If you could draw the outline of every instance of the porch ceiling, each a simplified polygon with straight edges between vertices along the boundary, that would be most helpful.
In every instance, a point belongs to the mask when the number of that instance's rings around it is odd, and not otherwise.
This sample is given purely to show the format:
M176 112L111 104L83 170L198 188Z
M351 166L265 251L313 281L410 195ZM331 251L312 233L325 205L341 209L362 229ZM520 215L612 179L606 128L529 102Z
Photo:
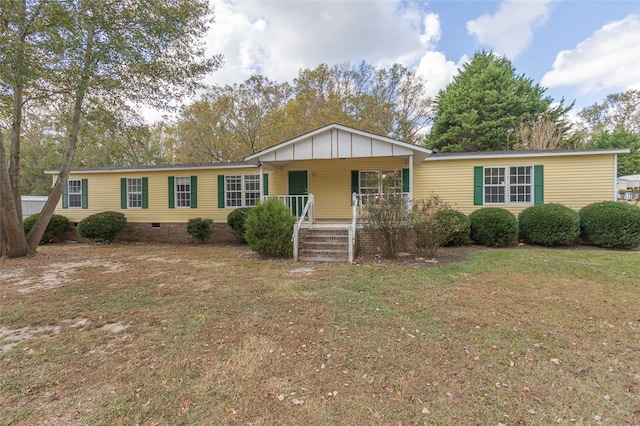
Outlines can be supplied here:
M245 161L251 164L257 164L261 163L269 168L280 168L293 161L323 159L369 158L376 157L398 157L407 159L412 155L414 164L421 163L432 152L425 148L336 124L327 126L282 143L247 157Z

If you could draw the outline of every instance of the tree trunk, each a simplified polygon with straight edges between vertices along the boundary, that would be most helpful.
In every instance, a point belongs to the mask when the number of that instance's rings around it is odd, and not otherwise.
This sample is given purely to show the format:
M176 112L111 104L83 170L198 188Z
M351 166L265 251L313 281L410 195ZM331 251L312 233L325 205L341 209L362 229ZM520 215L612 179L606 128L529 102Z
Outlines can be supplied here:
M5 146L3 140L2 130L0 128L0 199L2 206L2 214L0 218L2 221L2 233L0 236L2 239L2 257L6 258L23 257L30 253L27 243L22 225L22 221L18 214L7 167Z
M75 94L72 115L67 137L67 150L56 181L48 198L39 216L27 237L27 241L29 248L35 251L47 227L51 217L59 201L71 170L71 167L76 149L83 103L89 84L91 76L91 69L93 65L93 56L95 28L90 22L87 29L87 43L85 47L83 69L79 79Z

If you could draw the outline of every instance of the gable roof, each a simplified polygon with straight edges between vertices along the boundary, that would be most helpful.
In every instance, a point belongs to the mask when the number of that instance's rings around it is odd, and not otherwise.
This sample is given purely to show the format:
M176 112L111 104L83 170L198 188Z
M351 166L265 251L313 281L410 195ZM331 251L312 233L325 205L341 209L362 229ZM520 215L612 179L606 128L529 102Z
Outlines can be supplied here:
M339 124L333 123L271 147L245 158L246 162L252 164L262 164L269 168L279 168L292 161L305 160L358 158L387 157L413 157L414 164L418 164L431 154L431 150L415 145L360 130Z

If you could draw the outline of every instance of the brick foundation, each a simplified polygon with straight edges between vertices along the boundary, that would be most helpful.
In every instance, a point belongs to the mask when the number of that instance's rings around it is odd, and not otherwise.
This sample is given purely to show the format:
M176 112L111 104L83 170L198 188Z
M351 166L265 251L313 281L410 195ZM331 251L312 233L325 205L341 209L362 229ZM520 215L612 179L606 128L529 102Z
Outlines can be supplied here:
M375 246L369 234L365 229L359 228L357 231L356 237L357 255L369 255L382 253L383 249L379 245L383 242L379 240L378 246ZM398 251L411 252L415 251L415 237L413 233L409 233Z
M118 241L134 242L165 243L180 244L187 244L192 243L192 239L186 230L186 223L127 223L125 229L118 234ZM210 243L236 243L237 240L227 224L212 223L213 232L211 238ZM83 239L78 236L75 228L76 224L71 223L69 230L62 237L68 240L82 241Z

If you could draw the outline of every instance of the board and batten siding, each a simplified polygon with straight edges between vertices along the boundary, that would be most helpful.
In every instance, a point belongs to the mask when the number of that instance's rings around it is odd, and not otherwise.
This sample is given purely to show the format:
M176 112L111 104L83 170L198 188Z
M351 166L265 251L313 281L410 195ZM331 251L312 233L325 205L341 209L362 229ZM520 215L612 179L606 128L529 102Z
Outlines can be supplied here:
M200 217L213 219L215 223L226 223L227 217L234 208L218 208L218 175L233 175L258 174L260 170L256 167L238 168L200 169L175 169L163 170L123 171L113 172L109 171L97 172L73 172L68 179L87 179L88 193L88 205L87 209L73 208L62 208L62 199L58 205L55 212L66 217L72 222L77 222L91 214L107 211L116 211L124 213L128 222L141 223L183 223L192 218ZM189 208L181 207L169 208L169 191L168 184L170 176L179 177L197 176L197 208ZM148 208L131 208L123 209L121 205L121 178L143 178L148 178Z
M613 184L615 180L615 155L607 154L590 154L585 155L543 156L500 158L479 158L426 161L416 166L414 176L414 199L428 198L433 192L457 209L467 214L484 206L474 205L474 166L544 166L544 203L559 203L576 210L595 202L615 199ZM515 204L497 205L492 206L505 208L516 214L533 204Z
M283 168L281 175L274 176L274 181L284 179L284 189L279 182L277 187L280 192L271 191L270 185L270 194L275 195L288 193L287 182L287 171L308 170L308 192L315 196L315 218L320 219L351 219L352 215L351 199L352 201L351 172L355 170L363 171L368 170L400 170L408 167L407 162L400 158L388 157L377 157L375 158L351 158L336 160L312 160L293 162Z

